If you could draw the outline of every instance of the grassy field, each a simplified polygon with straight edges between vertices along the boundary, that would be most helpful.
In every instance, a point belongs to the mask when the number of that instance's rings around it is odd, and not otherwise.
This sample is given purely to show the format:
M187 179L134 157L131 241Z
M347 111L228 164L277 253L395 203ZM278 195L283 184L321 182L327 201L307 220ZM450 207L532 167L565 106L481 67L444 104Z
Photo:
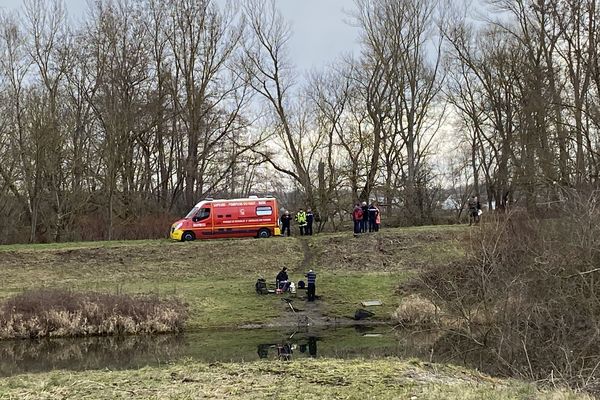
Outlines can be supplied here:
M28 289L43 287L122 293L155 293L166 296L174 295L183 298L190 306L189 329L227 327L274 322L285 310L285 305L278 296L256 296L253 285L260 275L271 281L283 266L289 267L291 280L299 281L308 269L312 268L318 273L317 294L321 296L320 311L331 318L352 316L362 300L379 299L385 304L376 310L378 319L388 319L400 301L395 289L424 263L447 263L462 256L457 238L465 227L429 227L386 230L378 234L355 238L349 233L318 235L306 239L288 238L201 241L181 243L164 240L120 242L98 242L43 245L14 245L0 247L0 268L3 272L3 284L0 290L0 299Z
M202 398L221 399L295 399L299 398L332 399L452 399L460 400L477 399L495 400L514 399L546 399L550 400L591 399L586 396L567 391L541 391L533 385L517 381L496 379L457 367L443 366L413 360L401 361L397 359L363 360L301 359L289 362L213 363L209 364L185 361L162 367L123 371L91 371L75 373L56 371L51 373L22 375L0 380L0 399L198 399Z

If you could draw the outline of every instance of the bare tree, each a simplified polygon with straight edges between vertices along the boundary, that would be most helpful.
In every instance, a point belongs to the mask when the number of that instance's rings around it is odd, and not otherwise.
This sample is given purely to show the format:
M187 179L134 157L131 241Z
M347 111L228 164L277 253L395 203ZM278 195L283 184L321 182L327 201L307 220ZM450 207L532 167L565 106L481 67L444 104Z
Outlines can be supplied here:
M443 11L442 3L434 0L406 0L401 2L384 0L357 0L356 20L362 30L366 57L363 69L370 70L365 88L368 95L366 102L373 130L374 146L372 159L365 184L360 197L368 199L380 167L379 160L382 143L386 143L386 162L402 164L400 171L404 188L405 206L408 211L407 217L413 223L420 222L425 216L421 200L419 177L444 114L444 107L434 106L440 92L443 79L440 69L442 42L442 35L436 28L436 14ZM389 196L393 170L388 164L387 190Z
M277 9L273 0L267 2L256 0L249 0L244 3L244 15L248 30L247 39L244 44L245 55L241 63L251 78L250 83L252 87L267 103L276 125L273 131L274 137L287 156L287 160L278 159L272 152L263 150L259 152L274 169L287 175L299 184L305 191L308 201L312 202L314 198L309 165L312 161L315 147L305 146L305 131L301 119L294 120L294 114L301 109L301 105L293 100L293 70L288 58L287 46L291 33L289 27ZM286 166L289 159L290 167ZM317 137L319 143L321 138Z

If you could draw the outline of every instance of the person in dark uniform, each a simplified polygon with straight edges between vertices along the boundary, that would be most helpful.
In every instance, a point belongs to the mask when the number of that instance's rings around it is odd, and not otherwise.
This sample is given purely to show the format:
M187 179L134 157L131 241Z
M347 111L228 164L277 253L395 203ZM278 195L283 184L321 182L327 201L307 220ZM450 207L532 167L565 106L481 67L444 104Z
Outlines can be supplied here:
M284 236L287 229L287 236L291 236L290 226L291 226L292 217L289 212L289 211L286 210L280 218L281 226L281 235Z
M313 302L315 300L316 288L316 274L312 269L305 275L307 278L307 297L309 302Z
M305 231L306 235L312 235L313 233L313 229L314 215L311 209L312 208L308 208L306 214L306 227Z
M361 206L363 218L361 225L361 233L364 233L368 231L369 215L369 208L366 202L363 201Z
M290 283L288 280L287 267L283 267L281 271L277 274L276 278L277 288L282 290L284 292L288 290Z
M379 210L376 206L374 202L372 202L369 206L368 210L369 214L369 232L374 232L378 231L377 227L377 223L376 223L379 212Z

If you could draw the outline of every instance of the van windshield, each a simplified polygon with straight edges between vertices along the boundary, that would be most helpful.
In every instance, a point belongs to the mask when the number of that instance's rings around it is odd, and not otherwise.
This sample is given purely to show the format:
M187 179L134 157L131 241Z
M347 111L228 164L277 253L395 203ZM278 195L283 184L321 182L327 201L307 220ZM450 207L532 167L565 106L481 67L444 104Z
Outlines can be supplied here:
M195 216L200 209L199 207L194 207L185 217L185 219L190 219Z

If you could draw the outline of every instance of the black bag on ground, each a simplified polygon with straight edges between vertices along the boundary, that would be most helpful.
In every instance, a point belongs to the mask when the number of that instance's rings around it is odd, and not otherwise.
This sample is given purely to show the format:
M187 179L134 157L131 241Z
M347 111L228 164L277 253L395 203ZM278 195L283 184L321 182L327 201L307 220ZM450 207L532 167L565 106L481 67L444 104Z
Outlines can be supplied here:
M306 285L305 287L305 282L301 280L301 281L298 282L297 288L300 289L305 289Z
M267 281L263 278L259 278L256 283L255 286L257 294L267 294L269 293L268 290L266 282Z
M354 317L355 320L362 320L371 317L375 315L373 312L363 309L359 309L357 310L356 311Z

